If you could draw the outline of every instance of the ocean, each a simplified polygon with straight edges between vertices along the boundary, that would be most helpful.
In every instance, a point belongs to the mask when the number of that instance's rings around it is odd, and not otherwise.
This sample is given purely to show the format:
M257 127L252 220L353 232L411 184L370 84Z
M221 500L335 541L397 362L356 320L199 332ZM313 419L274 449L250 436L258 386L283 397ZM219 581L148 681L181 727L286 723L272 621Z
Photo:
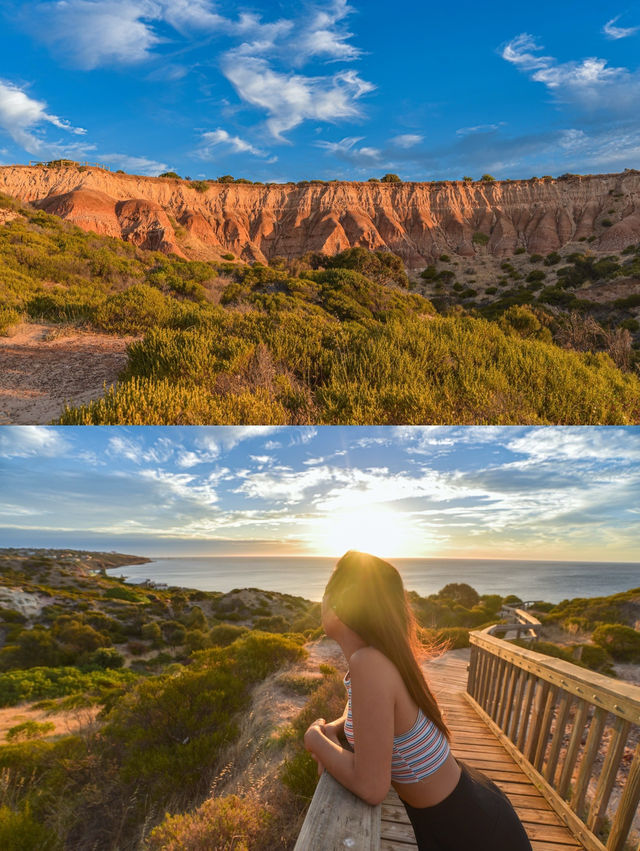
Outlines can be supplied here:
M603 596L640 587L640 563L628 563L467 559L390 559L402 575L406 588L424 596L437 592L449 582L468 583L481 594L517 595L523 600L544 600L555 604L565 598ZM227 592L237 588L257 588L296 595L319 602L336 560L322 557L174 557L154 560L148 564L126 566L109 571L113 575L124 575L129 582L136 583L146 580L200 590Z

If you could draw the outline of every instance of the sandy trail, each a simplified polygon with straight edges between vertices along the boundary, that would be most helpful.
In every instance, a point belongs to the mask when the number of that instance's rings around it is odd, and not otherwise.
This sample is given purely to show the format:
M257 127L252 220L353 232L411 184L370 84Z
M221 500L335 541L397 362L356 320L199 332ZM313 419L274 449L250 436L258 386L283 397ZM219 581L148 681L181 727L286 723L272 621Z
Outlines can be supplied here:
M0 337L0 425L47 424L61 415L66 403L79 404L101 397L104 392L104 383L111 386L126 363L126 347L134 338L125 338L54 325L25 323L17 327L10 337Z

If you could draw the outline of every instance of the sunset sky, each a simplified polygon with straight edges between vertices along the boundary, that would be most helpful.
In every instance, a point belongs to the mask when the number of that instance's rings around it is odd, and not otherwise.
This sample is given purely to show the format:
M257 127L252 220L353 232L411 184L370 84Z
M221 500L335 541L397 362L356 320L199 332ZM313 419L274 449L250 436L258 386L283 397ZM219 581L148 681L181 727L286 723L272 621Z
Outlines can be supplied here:
M365 179L392 171L407 179L476 178L489 171L498 177L525 178L570 171L592 173L640 167L640 71L638 67L640 3L607 4L594 0L477 3L466 0L452 4L373 0L254 0L250 3L227 0L4 0L0 6L0 165L69 156L152 176L168 169L196 179L230 173L268 182L314 178Z
M3 546L52 546L125 551L142 555L338 555L350 548L366 549L388 557L467 557L605 561L637 561L640 526L640 428L357 427L279 428L257 427L137 427L5 427L0 430L0 537Z

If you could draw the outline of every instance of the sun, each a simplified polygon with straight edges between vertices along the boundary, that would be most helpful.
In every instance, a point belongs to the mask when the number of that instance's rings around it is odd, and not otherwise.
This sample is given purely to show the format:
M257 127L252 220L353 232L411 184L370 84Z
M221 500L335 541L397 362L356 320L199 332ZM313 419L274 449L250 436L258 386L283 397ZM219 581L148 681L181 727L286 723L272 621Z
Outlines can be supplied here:
M322 519L314 536L317 551L333 557L338 557L351 549L367 552L384 558L412 557L420 547L411 531L410 524L406 516L389 508L374 505L348 509L329 515Z

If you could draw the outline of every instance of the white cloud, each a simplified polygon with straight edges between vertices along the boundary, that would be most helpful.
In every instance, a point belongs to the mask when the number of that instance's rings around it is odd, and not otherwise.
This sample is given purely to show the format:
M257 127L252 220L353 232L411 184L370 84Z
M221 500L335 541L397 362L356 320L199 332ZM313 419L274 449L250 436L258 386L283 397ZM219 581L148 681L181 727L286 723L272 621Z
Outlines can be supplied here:
M336 29L336 25L350 14L352 10L349 6L347 0L335 0L331 3L326 4L327 8L315 12L307 29L303 29L297 42L298 51L305 60L313 56L323 56L337 60L352 60L358 58L361 54L360 50L346 41L352 37L352 33Z
M215 149L221 146L233 153L250 153L255 156L260 157L267 156L266 152L252 145L238 136L233 136L226 130L219 128L214 131L205 132L201 134L200 142L200 146L197 151L198 156L204 159L209 159L215 157Z
M0 128L7 132L15 142L32 154L39 155L48 150L60 149L60 145L48 143L43 139L35 134L41 130L43 125L49 124L75 135L85 135L86 129L74 127L67 121L48 112L46 103L30 97L23 89L8 81L0 81ZM71 149L79 146L71 144L67 148Z
M145 157L132 156L118 153L112 153L108 154L98 154L100 161L109 164L115 165L133 173L152 176L156 176L161 173L168 170L169 166L165 163L149 159Z
M153 49L163 41L153 30L151 22L160 18L166 9L165 4L146 0L64 0L41 4L29 11L28 28L33 31L56 52L63 54L72 64L87 71L106 64L134 64L150 59Z
M403 149L409 149L419 144L423 141L423 136L416 134L401 134L391 139L391 143Z
M616 27L615 25L622 15L618 15L607 22L603 28L603 32L610 40L617 40L634 35L640 28L638 26L626 28Z
M340 155L344 157L348 157L351 161L361 162L363 164L373 161L378 161L383 153L378 149L373 147L365 146L358 148L354 147L365 137L347 137L337 142L319 141L315 143L317 147L320 147L335 155Z
M361 117L361 111L357 103L358 99L376 87L361 79L355 71L349 70L322 77L310 77L295 73L275 71L263 58L243 56L232 51L227 54L222 66L223 72L242 100L265 111L268 116L266 126L274 138L283 141L283 133L294 128L306 120L334 123L339 119Z
M456 135L463 136L475 133L490 132L498 129L506 123L504 122L500 122L497 124L486 124L460 128L456 131Z
M5 426L0 431L0 456L5 458L37 456L52 457L63 454L68 450L70 445L58 430L52 428L39 426Z
M640 90L640 75L623 67L609 67L606 59L591 57L582 60L560 63L554 57L539 55L542 49L531 35L524 33L514 38L502 48L502 57L530 76L532 80L544 84L558 102L570 104L590 111L600 109L610 113L615 112L628 116L630 110L636 108Z

